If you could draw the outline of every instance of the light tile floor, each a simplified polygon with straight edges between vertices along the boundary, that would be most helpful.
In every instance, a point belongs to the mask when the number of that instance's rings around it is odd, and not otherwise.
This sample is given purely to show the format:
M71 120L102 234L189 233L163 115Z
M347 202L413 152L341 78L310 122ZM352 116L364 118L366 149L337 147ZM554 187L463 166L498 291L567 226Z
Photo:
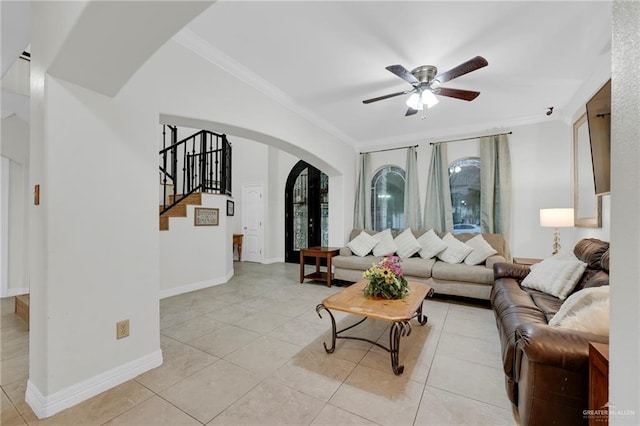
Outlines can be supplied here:
M388 353L369 343L353 340L338 340L334 354L326 354L322 343L330 340L330 321L326 313L320 319L314 309L324 298L340 290L338 286L329 288L318 282L298 283L298 266L291 264L263 265L236 261L234 277L228 284L160 300L163 365L48 419L38 420L24 400L28 370L28 332L24 323L13 314L13 298L2 299L0 333L0 423L7 426L30 424L57 425L198 425L202 424L317 425L366 424L397 425L517 425L505 393L498 336L492 312L484 307L439 300L424 301L424 311L430 319L425 327L414 324L411 335L401 339L400 360L405 366L404 374L396 377L392 372ZM387 345L389 324L369 319L353 331ZM335 319L343 324L355 323L356 317L337 312Z

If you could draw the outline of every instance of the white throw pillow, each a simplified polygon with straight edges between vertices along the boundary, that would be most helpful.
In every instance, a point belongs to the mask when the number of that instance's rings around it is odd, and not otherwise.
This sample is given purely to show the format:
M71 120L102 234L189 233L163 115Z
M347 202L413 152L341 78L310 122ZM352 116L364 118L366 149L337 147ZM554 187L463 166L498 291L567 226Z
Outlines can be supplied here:
M460 241L454 237L451 233L447 233L442 240L447 247L444 251L440 252L437 256L439 259L447 263L453 264L457 264L462 262L469 254L473 249L473 248Z
M577 311L586 307L597 301L604 300L609 300L609 286L605 284L605 286L586 288L576 292L567 298L562 304L557 313L553 316L549 322L549 325L556 326L560 323L568 316L572 315Z
M598 300L576 312L572 315L567 317L557 326L567 328L574 330L586 332L603 336L609 336L609 300Z
M481 234L479 234L465 242L469 246L473 249L469 255L465 258L464 263L468 265L477 265L482 263L490 256L497 254L497 251L485 240Z
M395 243L390 229L386 229L372 236L379 241L373 249L374 256L382 256L393 255L397 251L397 247Z
M436 234L433 229L431 229L425 233L417 239L417 240L421 247L419 254L423 259L429 259L435 256L447 248L447 246Z
M363 257L369 254L373 248L377 245L379 241L375 238L364 231L362 231L359 235L347 244L347 246L352 252L358 256Z
M570 259L563 260L552 257L548 258L537 264L531 265L531 271L522 282L522 286L547 293L564 300L567 296L575 287L578 281L584 272L587 264L574 257Z
M399 256L404 259L410 257L416 253L422 248L413 234L410 228L406 229L393 240L397 247L396 251Z

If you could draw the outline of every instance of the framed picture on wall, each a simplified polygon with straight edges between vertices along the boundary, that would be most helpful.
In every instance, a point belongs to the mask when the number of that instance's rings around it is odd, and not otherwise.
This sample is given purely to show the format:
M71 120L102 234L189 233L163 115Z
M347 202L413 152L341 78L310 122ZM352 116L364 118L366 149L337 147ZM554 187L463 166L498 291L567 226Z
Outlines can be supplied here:
M196 208L195 209L194 226L219 226L219 208Z
M229 216L234 216L234 201L230 200L227 200L227 205L226 209L227 209L226 215Z

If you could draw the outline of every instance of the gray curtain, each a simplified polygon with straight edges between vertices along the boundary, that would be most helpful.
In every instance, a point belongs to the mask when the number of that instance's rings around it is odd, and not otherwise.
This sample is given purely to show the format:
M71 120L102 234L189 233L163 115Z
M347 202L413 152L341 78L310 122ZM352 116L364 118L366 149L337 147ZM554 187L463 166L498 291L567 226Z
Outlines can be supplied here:
M421 229L422 225L418 182L417 159L417 154L415 146L407 149L404 195L404 206L405 228L412 228L416 230Z
M433 147L428 178L423 223L424 229L434 229L435 231L446 232L453 230L453 220L447 156L446 144L434 144Z
M354 220L354 228L372 229L371 215L371 183L370 160L370 153L362 153L360 156L360 165L357 185L355 197Z
M481 231L485 232L502 234L508 242L511 218L511 163L509 146L507 134L480 138L481 180L481 192L480 207Z

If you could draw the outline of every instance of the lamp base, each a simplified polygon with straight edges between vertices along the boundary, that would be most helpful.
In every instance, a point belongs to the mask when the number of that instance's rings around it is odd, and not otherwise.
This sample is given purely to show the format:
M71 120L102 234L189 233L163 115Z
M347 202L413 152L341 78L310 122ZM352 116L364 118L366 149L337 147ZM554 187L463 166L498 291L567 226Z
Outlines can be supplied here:
M555 228L554 234L554 238L553 247L552 245L553 250L552 255L555 255L560 251L561 247L560 243L559 230L558 228Z

